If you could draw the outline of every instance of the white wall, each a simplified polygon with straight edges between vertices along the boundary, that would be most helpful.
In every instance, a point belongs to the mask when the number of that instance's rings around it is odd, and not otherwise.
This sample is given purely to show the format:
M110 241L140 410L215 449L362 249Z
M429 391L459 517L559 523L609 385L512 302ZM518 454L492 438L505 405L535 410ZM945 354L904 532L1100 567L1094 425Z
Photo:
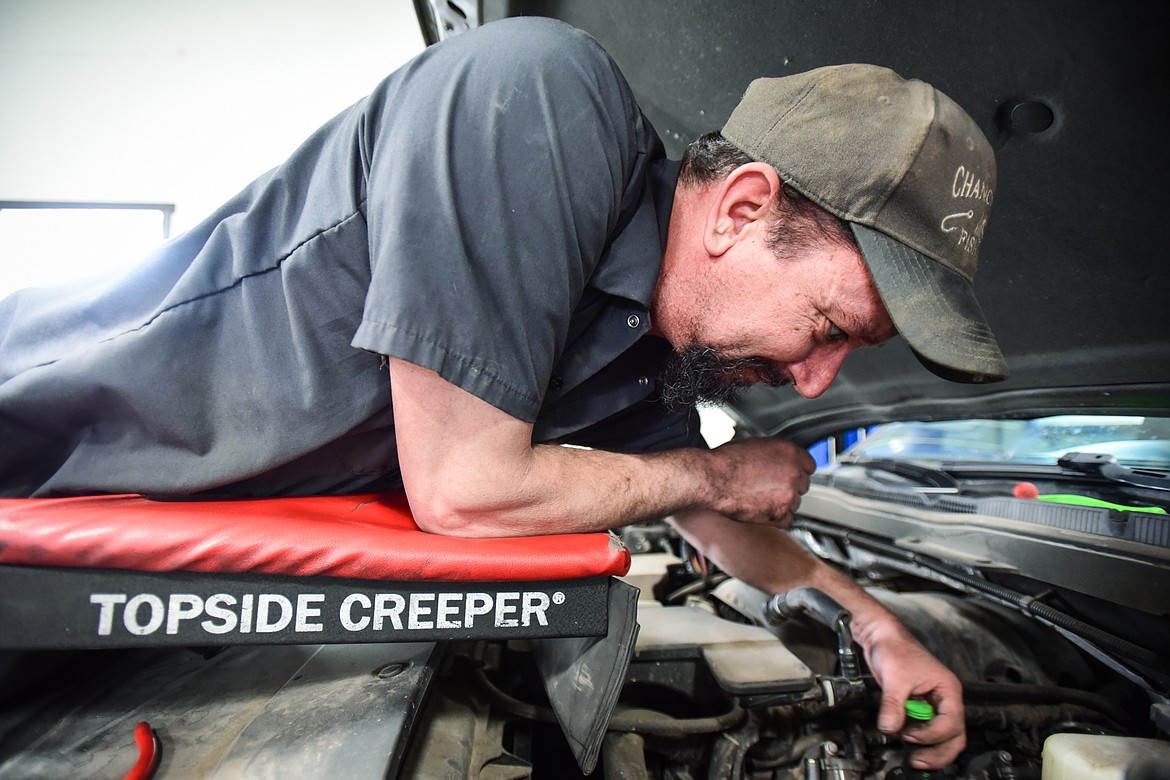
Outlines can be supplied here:
M282 161L314 128L365 94L386 74L424 47L411 0L0 0L0 200L60 200L169 202L176 205L172 233L186 229L260 173Z

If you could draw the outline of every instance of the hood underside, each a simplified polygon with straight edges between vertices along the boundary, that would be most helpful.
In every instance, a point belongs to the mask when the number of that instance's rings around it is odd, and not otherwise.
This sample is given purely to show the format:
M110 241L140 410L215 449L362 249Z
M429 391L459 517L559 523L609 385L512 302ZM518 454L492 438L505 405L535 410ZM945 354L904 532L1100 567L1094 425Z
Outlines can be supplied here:
M1170 267L1161 238L1170 153L1163 139L1170 110L1164 81L1154 75L1169 12L1159 3L1115 4L1066 0L970 3L854 0L834 2L712 3L701 0L618 0L515 2L482 0L481 21L521 14L557 17L593 34L617 60L672 157L680 157L687 141L721 126L751 80L846 62L871 62L934 84L966 108L990 139L999 160L999 185L976 279L976 292L1004 351L1012 375L1006 382L983 386L951 384L928 373L901 341L851 354L834 386L816 400L801 399L791 388L754 388L731 411L751 431L807 442L845 428L888 420L1030 415L1095 410L1170 414Z

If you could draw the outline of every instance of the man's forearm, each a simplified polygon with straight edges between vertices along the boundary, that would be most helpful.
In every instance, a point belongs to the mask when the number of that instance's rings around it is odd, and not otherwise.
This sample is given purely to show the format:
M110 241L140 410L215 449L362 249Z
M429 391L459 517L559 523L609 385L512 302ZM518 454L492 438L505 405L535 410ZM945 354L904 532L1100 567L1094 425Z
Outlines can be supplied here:
M441 462L407 476L407 491L416 514L431 524L428 530L452 535L497 536L583 532L604 530L697 509L720 510L748 521L786 524L806 487L811 465L804 452L785 442L761 439L724 446L718 450L684 449L637 455L546 445L522 447L485 457L472 445L461 455L457 449L446 452ZM432 497L430 502L418 501L420 494Z
M649 456L641 456L540 445L512 458L494 458L481 463L450 467L441 473L462 472L462 477L434 484L435 475L423 475L421 481L430 484L407 486L416 516L433 531L460 536L503 536L587 532L605 530L700 506L709 500L711 479L704 461L704 451L683 449ZM433 502L419 505L420 492L434 497Z
M683 449L645 456L532 444L533 426L495 408L425 368L392 358L389 362L394 399L394 416L399 464L410 505L421 528L438 533L469 536L500 536L598 531L696 508L708 508L745 522L788 522L815 466L806 451L773 438L730 443L714 450Z
M683 512L673 518L674 525L685 538L709 557L723 570L770 595L798 587L815 587L835 599L852 614L853 634L863 648L868 648L876 639L892 632L905 633L906 629L880 603L847 577L809 554L783 530L773 527L736 523L713 512L701 511Z

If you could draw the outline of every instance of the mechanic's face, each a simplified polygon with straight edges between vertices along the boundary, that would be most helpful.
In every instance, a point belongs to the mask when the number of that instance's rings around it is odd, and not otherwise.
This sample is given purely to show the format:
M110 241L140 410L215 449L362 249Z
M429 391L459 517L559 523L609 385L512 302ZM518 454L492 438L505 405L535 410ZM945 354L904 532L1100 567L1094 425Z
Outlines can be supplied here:
M741 240L691 280L689 300L676 298L674 310L661 312L660 329L676 349L676 361L663 377L666 396L677 391L677 403L724 400L737 389L760 381L773 385L792 384L797 392L810 399L821 395L836 376L846 355L856 347L881 344L896 333L858 250L826 242L784 259L777 258L761 238Z

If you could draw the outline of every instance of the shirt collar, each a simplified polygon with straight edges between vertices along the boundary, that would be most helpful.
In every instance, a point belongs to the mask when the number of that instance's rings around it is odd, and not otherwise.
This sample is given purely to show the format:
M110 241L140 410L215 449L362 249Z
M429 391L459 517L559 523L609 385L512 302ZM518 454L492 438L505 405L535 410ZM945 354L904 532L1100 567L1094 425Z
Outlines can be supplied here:
M644 183L634 208L623 226L610 242L606 250L607 255L599 266L591 281L592 286L604 292L625 298L648 309L661 267L675 191L680 171L680 163L660 156L648 161L644 175Z

